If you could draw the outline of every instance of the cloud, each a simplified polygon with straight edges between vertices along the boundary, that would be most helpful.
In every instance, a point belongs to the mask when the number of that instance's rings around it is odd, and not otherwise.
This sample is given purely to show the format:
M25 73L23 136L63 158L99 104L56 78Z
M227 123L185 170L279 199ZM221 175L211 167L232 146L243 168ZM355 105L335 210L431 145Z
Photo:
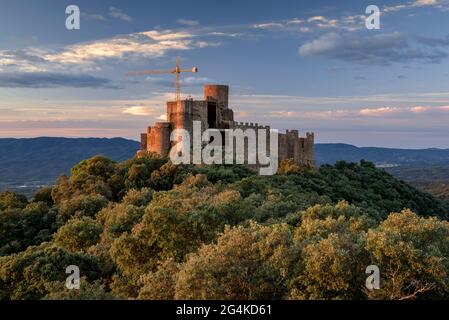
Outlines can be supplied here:
M309 17L307 21L309 22L313 22L318 21L320 22L328 20L323 16L311 16L313 17Z
M348 14L350 15L333 16L315 15L307 17L287 19L274 21L260 22L259 23L250 25L249 28L265 31L299 33L327 30L341 30L351 32L365 30L366 16L365 14ZM444 11L449 11L449 0L416 0L394 5L384 5L381 11L382 15L393 14L403 10L410 9L428 8L437 9ZM365 7L362 8L364 9L360 11L363 12Z
M20 72L16 73L0 73L0 87L7 88L51 88L62 87L85 88L118 88L112 84L110 80L102 78L86 75L78 75L57 73L35 72Z
M366 108L359 111L360 115L369 116L381 116L389 114L396 113L400 111L400 109L391 107L382 107L380 108Z
M340 109L336 109L338 110L334 110L314 111L310 111L302 113L302 117L306 118L315 119L332 119L343 118L347 117L351 115L351 111L350 110Z
M422 106L415 106L417 107L412 107L411 110L412 112L419 113L425 112L431 109L430 107Z
M198 21L194 20L182 19L178 19L176 22L181 25L189 26L193 27L191 26L198 26L200 23Z
M304 20L298 18L294 18L292 19L287 21L287 24L300 24L304 23Z
M133 22L133 18L121 11L121 10L111 6L109 9L109 16L129 23Z
M197 48L203 48L218 45L217 43L195 40L196 35L180 31L174 31L170 30L160 31L152 30L150 31L121 36L110 39L100 40L68 47L60 53L45 56L48 60L60 63L79 64L91 63L96 60L101 60L113 58L118 59L129 57L136 57L155 58L163 56L169 51L176 50L191 50Z
M313 16L307 19L307 21L310 23L314 23L320 28L336 28L338 27L340 23L339 20L335 19L329 19L323 16Z
M449 34L445 36L447 37L442 38L428 37L420 36L416 38L418 42L419 42L425 45L432 46L449 46Z
M41 71L59 71L68 69L74 67L78 67L81 71L92 70L96 70L100 67L99 62L109 59L142 58L157 58L166 55L169 51L180 50L190 50L212 46L217 46L221 44L216 42L201 40L198 35L183 31L161 30L151 30L149 31L129 34L116 37L77 44L53 50L48 49L46 50L34 48L30 48L19 50L0 51L0 68L8 68L14 71L36 72Z
M387 120L391 118L394 119L398 118L405 119L409 116L413 116L413 117L426 115L431 116L436 116L440 117L449 115L449 106L414 106L412 107L387 107L344 109L331 109L315 111L313 110L304 110L300 112L291 110L277 110L268 112L269 118L290 119L301 119L320 120L320 119L349 121L373 118L381 118ZM247 116L252 116L252 114L248 114Z
M263 23L259 24L256 24L252 25L252 28L257 29L265 29L280 28L284 27L284 24L282 23Z
M368 36L356 36L349 34L328 33L323 35L319 38L305 43L299 49L299 54L304 57L311 56L317 56L356 63L374 65L389 65L395 62L407 62L413 60L419 60L430 63L440 63L442 59L446 58L448 54L442 51L412 44L411 40L403 33L396 32L387 34L379 34Z
M448 147L447 141L449 114L449 92L437 92L359 96L305 96L232 94L231 98L237 121L255 122L281 130L290 128L298 128L303 135L306 130L314 130L319 141L352 141L366 144L401 143L396 139L391 141L391 132L399 133L404 142L412 140L416 147L416 141L427 141L429 147L440 145ZM130 137L137 140L141 129L156 121L162 121L166 108L166 101L173 98L174 93L170 90L166 92L150 92L149 96L124 99L105 99L97 100L81 99L73 100L62 97L44 101L32 99L21 101L12 100L6 105L0 101L0 113L3 117L0 121L0 137L45 135L68 136L117 136ZM361 109L395 108L397 112L381 112L377 110L377 116L360 114ZM419 140L424 131L427 139ZM381 132L385 132L385 138L378 137ZM202 95L199 91L196 98L202 99Z
M286 110L281 110L277 111L274 111L270 112L270 117L275 118L287 118L296 117L300 114L298 112Z
M435 5L439 2L436 0L417 0L414 3L416 4L414 5L421 6Z
M150 111L147 107L141 106L132 106L125 108L123 111L123 113L137 116L148 116L152 114L151 109Z
M413 1L407 2L403 4L395 5L388 5L384 6L382 12L387 13L397 12L398 11L410 9L424 7L435 7L440 9L444 9L448 2L444 0L415 0Z
M332 17L321 15L316 15L303 18L296 18L274 21L262 22L248 26L252 29L255 29L280 32L279 31L295 33L296 32L309 32L327 30L342 30L352 32L366 29L365 25L367 16L364 14L352 14ZM385 5L380 12L383 14L392 14L407 9L414 9L425 8L423 7L438 9L442 11L449 11L449 0L416 0L396 5Z
M231 33L221 32L213 31L215 32L211 32L208 34L214 36L231 37L237 37L241 35L240 33Z
M103 15L99 14L93 14L82 12L81 14L82 18L89 20L102 21L106 21L106 19Z
M45 64L47 63L46 58L42 57L43 51L39 49L27 48L29 49L3 50L5 51L0 50L0 68L5 67L17 69L24 71L32 72L45 71Z
M158 41L170 41L186 39L195 37L197 35L195 35L191 33L181 31L175 32L171 30L161 31L153 30L152 30L144 32L140 33L140 34L144 35L153 40Z
M345 107L351 106L356 107L363 105L367 107L376 107L380 104L385 105L398 105L402 107L409 105L436 105L449 104L449 91L445 92L416 93L400 94L385 94L361 96L306 96L257 94L233 94L232 99L236 105L241 105L250 106L257 109L268 110L274 106L281 106L293 108L313 108L311 109L334 107L338 106Z
M339 29L347 31L356 31L365 28L365 15L354 15L331 18L319 15L321 16L313 16L303 19L295 18L283 20L259 23L251 25L249 28L263 30L272 30L296 33L299 32L311 32L316 30L329 29Z
M369 108L364 108L359 111L360 115L367 116L382 117L395 114L402 114L400 115L409 114L413 114L418 115L426 113L438 114L445 113L449 110L449 106L414 106L412 107L391 107Z

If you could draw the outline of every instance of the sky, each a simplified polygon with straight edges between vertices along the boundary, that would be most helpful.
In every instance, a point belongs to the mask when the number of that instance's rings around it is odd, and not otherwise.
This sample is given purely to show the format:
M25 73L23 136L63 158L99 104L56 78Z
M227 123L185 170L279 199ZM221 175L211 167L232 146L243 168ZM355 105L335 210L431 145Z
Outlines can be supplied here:
M198 74L182 74L182 97L202 98L202 85L209 83L230 85L230 106L234 111L236 121L261 123L281 130L298 128L301 134L313 130L317 143L348 143L356 145L407 148L449 148L449 0L372 1L264 1L225 1L197 0L193 1L83 0L1 0L0 5L0 137L34 137L43 136L86 137L123 137L137 140L146 127L164 118L166 101L174 98L173 75L162 75L130 78L125 75L130 71L173 68L177 57L181 59L183 68L199 67ZM80 30L66 29L66 8L70 5L77 5L81 11ZM380 30L366 29L367 5L377 5L380 10Z

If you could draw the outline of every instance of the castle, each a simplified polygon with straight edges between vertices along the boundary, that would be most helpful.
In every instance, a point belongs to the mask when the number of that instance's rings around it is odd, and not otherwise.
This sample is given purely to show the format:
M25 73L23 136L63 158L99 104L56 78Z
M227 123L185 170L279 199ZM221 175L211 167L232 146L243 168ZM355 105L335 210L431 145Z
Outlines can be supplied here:
M250 123L234 122L234 111L229 108L228 102L229 94L229 87L225 85L204 85L204 100L195 100L191 99L167 102L167 113L166 117L167 121L160 122L156 122L154 126L147 128L147 132L141 134L141 150L137 153L153 152L163 156L167 156L173 144L170 139L171 134L174 129L184 129L192 133L194 121L200 121L202 130L213 129L217 129L223 132L227 129L270 129L270 126L262 126L256 123ZM297 163L301 165L311 167L315 166L314 153L314 133L306 133L306 137L300 137L298 130L287 130L286 133L279 133L278 138L278 160L292 159Z

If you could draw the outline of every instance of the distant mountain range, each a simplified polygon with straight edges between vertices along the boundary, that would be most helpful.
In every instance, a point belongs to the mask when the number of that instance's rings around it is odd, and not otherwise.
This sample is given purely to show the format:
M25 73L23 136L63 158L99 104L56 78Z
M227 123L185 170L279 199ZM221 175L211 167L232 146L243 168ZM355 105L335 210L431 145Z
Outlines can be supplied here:
M41 185L52 184L61 173L69 173L70 168L82 160L101 154L117 161L121 161L133 157L139 146L139 142L120 138L109 139L93 138L86 139L58 138L33 138L31 139L0 139L0 189L26 190L30 188L35 189ZM449 165L449 149L428 149L414 150L368 147L360 148L346 144L317 144L315 151L317 164L333 164L339 160L358 162L362 159L368 160L385 167L404 166L424 166Z
M5 189L12 189L15 191L22 191L25 193L30 190L34 190L42 185L52 184L59 175L65 173L69 173L70 168L82 160L101 154L117 161L123 161L133 156L139 147L138 142L121 138L108 139L96 138L79 139L77 138L45 138L17 139L0 139L0 190Z
M344 160L354 162L358 162L363 159L368 160L375 163L379 166L401 166L405 165L410 166L441 165L445 165L449 164L449 149L439 149L435 148L423 149L403 149L372 147L358 147L347 144L337 144L317 144L315 148L315 156L318 164L333 164L339 160Z

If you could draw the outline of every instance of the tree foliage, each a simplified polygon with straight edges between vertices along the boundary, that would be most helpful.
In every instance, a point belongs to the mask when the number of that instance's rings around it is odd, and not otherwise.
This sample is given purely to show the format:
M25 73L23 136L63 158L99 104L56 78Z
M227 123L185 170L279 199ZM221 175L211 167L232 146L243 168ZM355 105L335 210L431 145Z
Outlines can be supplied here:
M252 223L249 227L226 228L222 236L218 239L217 244L212 244L201 247L196 253L190 255L179 273L175 288L175 298L180 299L280 299L285 296L285 283L287 279L290 260L294 257L291 250L292 235L287 225L278 225L262 227Z
M54 282L65 283L67 275L65 272L67 266L76 265L80 268L88 281L93 281L101 278L101 269L97 259L93 256L74 253L70 253L58 247L47 244L44 244L38 247L30 247L18 254L0 258L0 295L1 299L40 299L50 293L51 287Z
M168 159L150 154L118 163L101 156L82 161L72 169L70 176L61 176L54 186L39 190L30 202L22 196L9 192L0 193L0 299L449 299L449 203L419 191L365 161L359 164L340 162L315 169L300 167L292 161L283 161L277 175L260 177L243 166L214 165L210 166L174 165ZM81 289L74 291L65 288L66 268L69 264L79 266L81 273ZM381 273L381 289L370 291L365 288L366 269L370 265L378 266Z
M25 250L28 246L37 245L45 241L51 240L53 233L57 230L56 221L57 212L53 209L50 209L46 203L40 202L34 202L29 204L24 209L14 208L9 208L4 210L0 210L0 256L16 253Z
M78 218L74 218L70 220L56 232L54 239L55 244L64 249L70 252L86 252L88 248L98 243L104 227L91 218L86 216Z

